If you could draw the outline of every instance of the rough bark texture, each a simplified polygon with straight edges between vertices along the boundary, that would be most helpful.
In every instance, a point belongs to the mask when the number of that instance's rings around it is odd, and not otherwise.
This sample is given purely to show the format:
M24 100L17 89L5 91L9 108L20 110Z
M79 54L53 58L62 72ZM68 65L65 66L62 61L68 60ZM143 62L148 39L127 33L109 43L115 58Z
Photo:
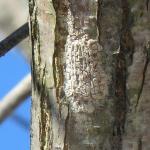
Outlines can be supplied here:
M146 5L139 0L136 2L128 0L36 0L30 0L30 21L32 48L32 58L33 56L32 69L33 85L32 104L31 149L34 150L134 150L145 150L149 149L148 139L149 135L147 131L149 124L148 118L149 113L147 105L150 96L148 91L150 82L148 69L149 65L149 44L143 45L149 41L149 29L148 22L149 16L145 9ZM142 11L142 14L137 14L139 9Z
M53 105L49 105L53 100L52 94L54 93L54 87L53 68L53 64L54 42L54 37L55 19L55 15L51 1L43 0L35 0L37 1L31 0L30 2L29 0L30 12L30 18L31 22L30 23L31 32L32 50L32 80L33 78L32 85L32 115L31 138L31 149L36 150L45 150L52 149L52 140L53 136L51 127L52 120L51 115L52 117L50 110L53 110Z
M132 149L141 150L146 150L150 149L149 139L150 135L149 129L150 123L149 117L150 113L149 109L150 101L150 69L149 58L150 42L149 44L150 38L150 15L149 11L147 11L145 3L145 1L138 0L137 2L130 1L131 9L132 14L134 18L134 23L132 28L132 32L135 44L134 53L132 64L128 69L128 76L126 86L127 84L127 94L129 102L129 104L126 122L126 133L124 136L123 149L126 150L134 150Z

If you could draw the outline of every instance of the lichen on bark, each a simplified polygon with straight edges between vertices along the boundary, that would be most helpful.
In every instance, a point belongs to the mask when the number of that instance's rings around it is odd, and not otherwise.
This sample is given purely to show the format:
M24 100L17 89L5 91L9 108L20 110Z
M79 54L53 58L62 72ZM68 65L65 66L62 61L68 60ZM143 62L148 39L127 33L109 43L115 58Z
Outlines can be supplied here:
M97 20L98 2L89 0L88 2L83 0L79 1L70 0L72 1L61 1L53 0L56 12L56 34L55 51L54 60L55 58L54 64L58 70L55 74L56 78L57 90L61 91L62 87L65 95L65 99L61 99L58 91L58 100L60 104L59 110L60 110L62 117L63 115L63 107L64 103L67 103L68 110L68 114L66 118L65 126L65 130L64 149L72 150L79 149L98 149L106 147L110 147L110 141L111 127L110 129L111 123L110 111L107 109L106 98L108 94L108 80L104 70L102 66L102 56L101 54L103 50L99 43L98 38L99 34L97 24ZM63 80L58 80L57 80L59 76L62 79L62 74L64 75ZM97 114L101 116L99 120L96 119ZM58 64L55 62L59 62Z
M143 85L146 80L149 81L148 77L149 73L148 69L149 65L144 61L147 64L143 73L144 78L138 78L142 84L142 91L138 103L138 111L135 113L126 112L131 108L135 107L136 99L139 91L135 85L132 87L130 83L133 75L135 78L134 69L137 64L135 60L137 56L133 58L134 42L139 40L135 38L135 31L139 30L143 31L139 21L136 27L132 28L133 24L131 1L127 0L54 0L30 0L30 22L32 46L32 75L33 79L32 122L32 129L31 150L41 150L55 149L60 150L101 150L105 149L110 150L116 150L129 149L130 142L134 143L132 147L138 150L143 146L143 141L147 142L142 136L145 131L140 125L142 118L139 114L139 110L146 107L141 104L143 99L148 102L148 96L145 100L142 95L145 88L149 89L149 85ZM130 141L130 137L131 125L137 133L136 139ZM142 60L146 55L141 51L143 58L138 60L141 65Z

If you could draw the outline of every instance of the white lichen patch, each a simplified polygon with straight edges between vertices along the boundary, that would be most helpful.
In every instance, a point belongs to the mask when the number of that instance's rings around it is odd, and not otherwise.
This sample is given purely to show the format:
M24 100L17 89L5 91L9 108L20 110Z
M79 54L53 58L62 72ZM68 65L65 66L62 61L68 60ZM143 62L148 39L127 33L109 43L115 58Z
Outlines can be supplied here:
M95 108L92 103L89 102L88 104L88 102L86 103L83 102L83 103L80 101L74 101L74 100L73 98L70 102L71 106L72 107L70 107L73 112L78 113L86 113L90 114L94 112Z
M64 57L65 63L64 71L65 81L65 93L68 98L70 97L74 97L74 100L80 101L81 100L86 100L93 99L97 100L100 99L104 99L106 95L108 90L107 87L107 81L106 74L102 66L102 56L103 50L99 43L98 39L97 20L97 16L96 12L97 8L97 2L95 1L90 0L86 2L82 0L77 3L73 0L71 3L73 7L68 11L68 28L69 34L67 38L65 49ZM82 7L83 4L86 5L84 9ZM78 5L80 6L75 6Z
M107 84L105 72L103 70L101 62L101 53L102 49L99 44L97 40L89 39L87 39L86 34L79 39L75 39L74 36L70 36L67 41L65 57L66 61L65 76L65 88L66 96L68 97L73 96L78 98L78 100L85 100L90 98L93 99L103 99L106 93L105 89L107 88Z

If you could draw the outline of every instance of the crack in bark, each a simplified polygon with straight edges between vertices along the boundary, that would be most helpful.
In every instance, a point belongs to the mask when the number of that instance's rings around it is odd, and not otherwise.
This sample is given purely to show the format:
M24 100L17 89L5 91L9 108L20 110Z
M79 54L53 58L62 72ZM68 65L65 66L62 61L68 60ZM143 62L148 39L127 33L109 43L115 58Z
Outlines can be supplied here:
M67 136L68 132L68 124L70 116L70 111L69 113L70 109L69 103L67 107L68 107L68 112L65 122L65 133L64 142L64 146L63 150L68 150Z
M67 139L66 141L67 136L67 132L69 116L69 105L66 106L64 103L65 103L65 99L64 86L64 69L65 67L64 62L64 58L65 46L68 33L67 23L68 5L68 1L52 0L53 5L55 10L56 16L55 36L55 45L53 57L53 72L54 80L56 91L56 105L58 109L58 114L57 118L60 122L59 123L60 130L59 130L60 133L58 133L54 131L53 135L56 140L53 140L53 147L59 147L60 149L67 150ZM63 109L68 109L66 116L64 116L64 112ZM68 108L63 108L63 107L67 107ZM63 131L60 131L62 130L63 128ZM61 142L59 141L60 139L61 141Z
M101 28L101 19L102 13L101 9L103 1L104 0L98 0L98 4L97 13L97 26L99 35L98 36L99 44L100 42Z
M149 62L149 44L148 42L148 47L145 47L146 53L146 60L143 71L143 75L141 76L143 76L142 81L139 92L138 91L137 101L135 106L135 110L137 110L137 108L139 104L139 103L143 90L144 87L146 74Z
M139 138L138 143L138 150L142 150L142 138Z
M115 94L116 96L114 110L115 108L115 120L113 130L113 134L115 141L114 149L119 150L123 149L122 148L122 136L124 132L124 127L126 116L126 84L126 70L125 61L125 57L123 52L121 52L117 55L116 70L116 79L117 77L116 84L116 88Z
M45 70L46 72L45 68L46 70L46 65L44 65L44 67L41 72L41 85L39 85L41 90L40 95L41 93L40 97L41 113L40 132L41 134L40 135L41 139L40 137L41 143L41 150L45 150L45 148L49 148L46 146L49 146L45 143L47 143L49 136L47 135L49 132L48 130L50 129L48 128L50 123L49 115L49 111L47 107L47 101L46 99L47 95L45 91L46 91L45 82L45 77L46 73ZM44 96L44 100L43 98Z
M120 37L120 49L118 53L116 55L116 69L115 67L116 75L115 73L116 78L115 89L115 99L114 103L115 119L114 123L113 130L114 141L112 149L115 150L122 150L122 137L125 131L124 126L125 126L127 107L127 102L126 87L127 69L129 65L131 65L131 63L129 64L127 63L130 59L130 62L132 62L133 53L134 47L134 42L131 31L130 17L130 10L128 2L128 0L121 0L122 10L122 25Z
M149 6L149 0L146 0L146 6L148 12Z
M60 106L61 104L61 97L62 89L64 82L64 67L65 67L63 62L62 62L65 49L65 45L68 33L68 28L67 30L66 23L67 13L68 7L67 2L63 1L56 0L52 0L53 5L56 13L56 19L55 36L55 48L53 58L53 69L54 81L56 89L56 96L57 102ZM61 118L61 113L59 113L60 115Z

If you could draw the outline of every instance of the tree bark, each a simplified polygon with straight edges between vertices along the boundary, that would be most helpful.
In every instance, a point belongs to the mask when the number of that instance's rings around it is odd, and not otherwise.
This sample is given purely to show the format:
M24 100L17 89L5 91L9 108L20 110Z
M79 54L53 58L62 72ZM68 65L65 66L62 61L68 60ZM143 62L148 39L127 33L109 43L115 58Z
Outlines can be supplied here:
M146 42L142 35L135 35L145 31L149 36L149 31L140 27L140 22L133 20L136 16L136 8L144 5L139 1L136 3L129 0L37 0L29 0L30 22L30 27L31 31L30 35L32 43L32 77L33 81L32 98L32 113L31 136L31 150L134 150L142 150L148 148L143 146L143 131L139 131L139 123L142 123L138 116L143 117L144 112L138 111L141 95L146 87L144 85L146 80L150 81L146 75L149 62L149 52L139 52L143 55L137 58L136 53L141 45ZM142 65L143 73L141 78L135 77L135 72L138 71L135 66L139 64ZM138 90L134 90L136 93L132 93L133 89L137 88L132 81L139 78L138 86ZM149 15L144 11L143 19L148 20ZM141 44L136 43L139 41L138 37L142 37ZM148 98L148 92L146 92L144 99ZM141 59L146 58L143 65ZM131 140L134 134L136 137ZM147 45L145 49L150 49ZM133 122L138 121L138 125ZM135 135L132 131L136 131ZM136 108L136 113L133 109ZM138 64L137 59L140 61ZM136 29L140 29L140 32ZM135 94L138 96L135 98Z

